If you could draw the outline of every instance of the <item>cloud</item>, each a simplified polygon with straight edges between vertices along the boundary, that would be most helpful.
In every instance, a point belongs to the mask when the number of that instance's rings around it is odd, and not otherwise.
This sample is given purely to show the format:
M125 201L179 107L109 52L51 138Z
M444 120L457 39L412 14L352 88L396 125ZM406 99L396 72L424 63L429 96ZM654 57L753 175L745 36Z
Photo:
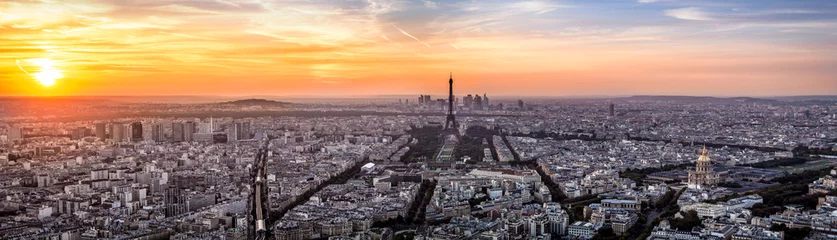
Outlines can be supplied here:
M368 5L366 9L369 13L376 14L385 14L393 12L401 11L402 7L400 2L388 0L367 0Z
M242 7L238 4L231 2L223 0L216 0L216 2L223 4L224 4L234 7L239 8Z
M450 46L458 50L462 50L459 48L455 45L451 43Z
M398 30L403 34L423 44L429 48L431 48L432 47L428 44L415 37L403 30L397 27L393 24L392 26Z
M660 0L639 0L636 2L641 3L650 3L657 2Z
M424 6L431 9L436 9L438 8L438 4L435 2L426 0L425 2L424 0Z
M513 11L528 13L533 12L537 15L554 11L560 8L568 8L568 6L557 4L551 2L537 1L523 1L519 2L516 2L509 5L508 8L515 10ZM509 11L509 9L502 9L505 11Z
M27 74L29 74L29 72L24 69L23 68L20 64L20 61L18 60L16 60L16 64L20 70Z
M673 17L678 19L689 20L703 21L714 20L707 13L698 8L694 7L686 7L688 8L671 9L663 11L666 16Z

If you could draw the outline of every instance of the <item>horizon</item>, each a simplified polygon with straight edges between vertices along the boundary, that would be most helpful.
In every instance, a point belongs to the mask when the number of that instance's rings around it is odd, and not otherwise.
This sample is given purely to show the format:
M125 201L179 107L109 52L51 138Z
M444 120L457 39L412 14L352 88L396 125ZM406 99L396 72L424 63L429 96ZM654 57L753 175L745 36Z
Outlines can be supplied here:
M393 94L361 95L199 95L195 94L173 95L50 95L40 96L18 95L0 95L0 99L19 98L165 98L188 97L215 98L227 98L237 100L268 100L285 98L290 99L296 98L305 99L339 99L370 98L393 99L410 99L422 95L427 95L433 97L439 96L443 98L447 97L446 94L428 94L417 93L413 94ZM518 98L526 99L528 98L535 99L539 98L544 99L608 99L628 98L637 97L687 97L710 98L752 98L761 99L782 98L805 97L837 97L837 94L807 95L697 95L637 94L635 95L488 95L488 97L505 99ZM471 93L459 94L454 93L457 98L475 94ZM482 96L483 92L478 95Z
M449 72L453 72L456 93L476 92L499 96L616 96L657 95L729 97L736 96L766 97L771 96L837 95L836 69L837 61L837 3L824 1L680 1L666 0L600 1L494 0L481 2L455 1L405 1L373 0L353 2L327 2L218 1L92 2L71 0L58 2L8 1L0 4L0 51L0 96L97 96L101 95L180 96L340 96L405 95L444 92Z

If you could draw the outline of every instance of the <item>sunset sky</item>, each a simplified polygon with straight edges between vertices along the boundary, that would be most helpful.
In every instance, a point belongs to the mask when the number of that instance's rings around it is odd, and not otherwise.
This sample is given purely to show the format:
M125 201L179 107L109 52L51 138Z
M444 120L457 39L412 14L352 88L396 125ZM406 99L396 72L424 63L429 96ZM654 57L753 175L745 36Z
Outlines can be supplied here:
M175 0L5 0L0 3L0 95L36 96L47 95L302 95L445 94L448 74L453 71L457 93L486 93L494 95L564 96L658 94L674 95L753 96L837 94L837 1L781 1L769 0L747 1L627 0L621 1L440 1L352 0L348 1L210 0L197 1Z

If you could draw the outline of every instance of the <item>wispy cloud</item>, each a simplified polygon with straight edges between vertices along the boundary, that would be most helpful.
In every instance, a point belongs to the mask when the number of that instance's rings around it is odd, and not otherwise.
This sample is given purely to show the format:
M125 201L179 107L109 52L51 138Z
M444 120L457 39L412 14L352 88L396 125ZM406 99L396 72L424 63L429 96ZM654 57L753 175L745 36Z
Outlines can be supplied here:
M436 9L438 8L438 4L435 2L427 0L424 1L424 6L431 9Z
M429 48L431 48L432 47L428 44L410 34L394 25L393 23L392 26L398 30L403 34L421 43Z
M713 18L709 16L709 14L703 11L699 8L693 7L688 7L686 8L682 8L665 10L664 13L666 16L673 17L678 19L689 20L704 21L713 20Z
M27 72L20 64L20 61L19 60L15 60L16 62L17 67L22 71L27 74L29 74L28 70Z
M388 0L365 0L368 4L366 10L371 13L376 15L381 14L385 14L402 10L402 2L398 1Z
M512 72L544 73L531 78L548 86L559 71L608 70L596 71L601 80L578 72L578 80L602 81L628 75L639 79L663 76L674 81L690 75L697 81L742 77L761 81L755 75L730 67L730 63L747 65L754 69L777 69L776 79L816 79L833 84L834 68L813 68L799 72L761 63L774 60L774 66L803 59L819 66L836 66L837 19L830 1L783 1L777 5L760 1L690 0L567 1L553 0L476 0L454 1L426 0L283 1L265 0L211 0L193 1L171 0L135 1L107 0L65 0L59 1L13 0L0 2L0 50L15 59L19 70L0 68L0 75L39 70L25 59L51 58L64 66L67 76L101 85L102 92L119 92L121 81L144 81L147 77L136 76L145 70L160 75L137 89L142 94L160 92L153 86L204 75L219 84L195 87L175 87L181 91L195 89L193 93L247 92L241 81L263 81L267 86L283 78L281 91L303 91L301 82L314 76L364 79L344 82L360 89L363 82L377 87L376 78L382 76L397 78L427 74L430 70L453 68L491 73L499 81ZM422 85L413 80L405 80L405 88L420 89ZM0 94L27 94L4 87L0 87ZM141 66L167 66L164 72ZM688 64L677 60L680 56L689 57ZM717 71L742 71L724 75ZM679 69L668 74L665 69Z
M234 7L238 8L242 7L240 5L229 1L221 0L216 0L216 2L223 4L224 4Z

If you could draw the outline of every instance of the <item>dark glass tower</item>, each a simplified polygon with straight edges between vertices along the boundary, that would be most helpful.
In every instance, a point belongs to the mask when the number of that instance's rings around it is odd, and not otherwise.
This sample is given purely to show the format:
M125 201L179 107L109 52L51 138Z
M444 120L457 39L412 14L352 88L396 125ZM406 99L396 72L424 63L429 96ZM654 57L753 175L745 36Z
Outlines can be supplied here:
M142 123L138 122L135 122L130 125L131 127L131 140L136 142L144 140L143 139L143 128Z

